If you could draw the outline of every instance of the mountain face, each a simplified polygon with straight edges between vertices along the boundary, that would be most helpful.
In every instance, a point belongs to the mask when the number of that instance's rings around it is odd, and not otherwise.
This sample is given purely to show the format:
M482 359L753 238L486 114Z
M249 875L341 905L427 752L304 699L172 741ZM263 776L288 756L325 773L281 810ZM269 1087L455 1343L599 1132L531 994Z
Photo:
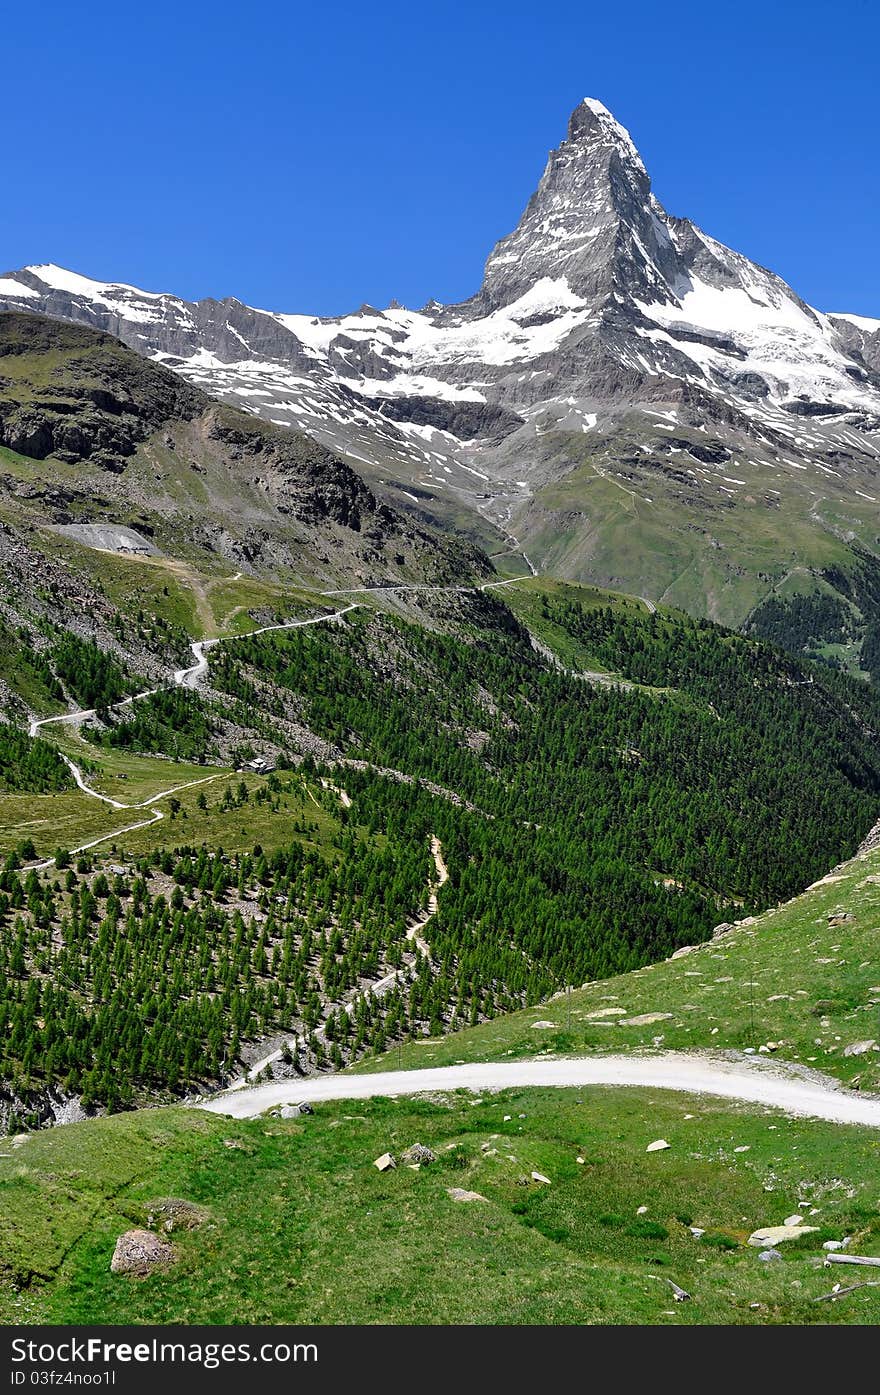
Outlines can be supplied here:
M25 268L0 277L0 303L102 328L211 394L273 424L295 426L349 461L382 496L427 518L466 528L499 552L522 549L535 569L628 589L739 625L771 596L776 606L805 595L831 596L839 645L853 658L874 622L874 559L879 531L877 476L880 451L880 320L815 311L779 278L661 207L630 135L597 100L579 104L515 230L492 250L478 294L460 305L373 309L327 320L250 308L235 300L186 302L174 296L92 281L52 265Z
M442 582L490 572L486 557L455 538L438 535L379 499L347 462L305 433L280 428L218 401L159 363L146 361L105 332L28 313L2 312L0 316L0 576L5 582L3 619L16 624L29 608L57 623L100 628L108 600L94 587L95 549L154 557L172 582L178 576L213 578L229 573L289 587L375 584L382 581Z

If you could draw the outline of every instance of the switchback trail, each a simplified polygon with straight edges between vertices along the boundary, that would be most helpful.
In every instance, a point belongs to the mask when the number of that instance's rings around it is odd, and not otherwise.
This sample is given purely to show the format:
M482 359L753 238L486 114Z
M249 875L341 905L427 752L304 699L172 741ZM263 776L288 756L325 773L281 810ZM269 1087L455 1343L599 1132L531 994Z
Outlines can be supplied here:
M436 835L431 835L431 851L436 871L436 879L429 887L428 905L426 915L407 929L407 939L415 944L416 948L423 957L430 959L429 948L421 933L438 911L438 892L449 878L449 872L443 857L442 845Z
M333 622L362 605L357 600L328 614L263 626L239 635L231 635L192 641L190 647L194 661L191 665L172 671L172 686L195 690L206 677L208 670L208 651L221 644L262 634ZM155 806L159 801L193 785L222 777L227 771L206 777L204 781L191 781L164 791L138 803L125 803L99 792L90 785L80 767L67 755L60 753L78 788L85 794L116 809L143 809L149 811L150 817L138 823L126 825L69 851L79 853L158 821L165 816ZM509 585L530 578L522 576L476 585L437 586L404 584L346 588L321 592L323 597L400 592L427 592L458 593L481 591ZM97 708L77 710L31 721L27 731L34 738L42 728L54 724L76 727L97 715ZM107 706L107 711L118 712L160 692L162 686L154 686ZM52 865L54 859L39 864L40 868Z
M429 881L426 913L407 928L406 937L422 957L430 961L430 948L421 933L438 912L438 891L450 876L443 856L442 845L436 835L432 835L430 845L437 876ZM407 969L394 969L382 978L359 989L348 1002L342 1005L342 1011L351 1016L355 1011L358 1003L368 998L382 998L405 976ZM281 1059L284 1053L283 1048L274 1051L250 1066L243 1077L232 1083L228 1089L239 1091L243 1089L265 1069ZM294 1036L288 1042L289 1051L299 1050L303 1043L301 1038ZM323 1027L318 1027L314 1034L325 1048L328 1042ZM344 805L348 797L345 791L335 786L326 786L336 791Z
M160 801L186 789L229 776L229 771L225 769L199 779L188 781L161 791L140 802L126 803L99 792L90 785L80 767L62 751L58 753L71 772L78 788L85 794L118 810L144 810L150 812L150 817L110 832L70 850L77 854L161 820L165 816L156 806ZM195 689L207 673L208 666L207 651L217 645L248 636L243 635L193 641L190 646L195 662L188 667L173 671L173 686ZM261 627L247 634L257 635L276 630L285 630L334 621L359 606L356 601L330 614ZM40 728L52 724L67 724L75 726L96 715L97 709L80 710L32 721L29 726L29 736L36 736ZM159 692L160 688L154 687L128 697L109 707L108 711L118 711ZM54 858L36 864L39 870L53 865Z
M357 607L359 603L353 602L332 613L261 627L242 634L194 641L190 645L195 661L192 665L172 672L172 685L195 689L208 670L207 651L218 645L274 631L293 629L333 621ZM43 727L53 724L66 724L76 726L97 715L97 708L77 710L40 719L33 719L29 725L28 734L33 737ZM109 705L106 710L112 712L120 711L161 691L160 686L154 686Z
M479 1092L524 1088L556 1088L589 1086L642 1087L718 1097L836 1123L880 1128L880 1099L860 1096L820 1077L808 1080L787 1075L778 1066L679 1053L665 1053L657 1056L614 1056L463 1064L435 1068L360 1074L332 1074L279 1081L216 1096L197 1105L201 1109L238 1118L255 1117L271 1107L289 1103L405 1096L462 1089Z
M112 841L126 833L133 832L162 820L165 816L156 806L158 802L182 790L228 777L229 772L225 770L196 780L186 782L157 793L138 803L126 804L103 795L91 788L85 781L79 768L64 753L59 753L70 769L78 786L84 793L111 805L115 809L144 810L150 813L150 817L114 830L68 850L75 855L99 846L105 842ZM32 864L35 870L42 870L55 865L55 857Z

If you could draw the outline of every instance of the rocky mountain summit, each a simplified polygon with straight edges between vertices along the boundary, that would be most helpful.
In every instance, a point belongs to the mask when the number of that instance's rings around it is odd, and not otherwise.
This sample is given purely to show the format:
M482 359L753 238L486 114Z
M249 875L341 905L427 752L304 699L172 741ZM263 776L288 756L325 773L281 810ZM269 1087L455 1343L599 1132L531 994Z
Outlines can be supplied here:
M234 299L187 302L174 296L90 280L52 265L27 267L0 277L0 303L88 324L112 334L209 393L273 424L295 426L349 461L381 496L425 518L468 529L498 550L523 548L531 566L628 589L739 625L767 597L826 587L830 570L860 571L874 552L880 525L876 479L880 449L880 320L813 310L782 279L662 208L629 132L598 101L586 98L571 115L566 138L553 152L516 229L491 251L478 294L458 305L376 309L325 319L251 308Z

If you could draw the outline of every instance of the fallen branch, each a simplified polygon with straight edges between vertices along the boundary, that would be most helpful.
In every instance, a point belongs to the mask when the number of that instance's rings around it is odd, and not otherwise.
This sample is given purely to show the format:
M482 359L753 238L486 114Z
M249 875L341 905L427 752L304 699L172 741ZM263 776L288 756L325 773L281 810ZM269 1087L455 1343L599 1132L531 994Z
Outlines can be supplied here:
M865 1266L880 1267L880 1257L872 1257L847 1255L831 1252L826 1255L825 1264L847 1264Z
M665 1276L653 1275L647 1276L658 1281L667 1283L671 1288L673 1292L674 1301L678 1302L691 1301L692 1295Z
M832 1301L837 1298L866 1287L880 1287L880 1280L876 1281L866 1281L843 1287L837 1286L830 1292L819 1296L812 1301L816 1302Z

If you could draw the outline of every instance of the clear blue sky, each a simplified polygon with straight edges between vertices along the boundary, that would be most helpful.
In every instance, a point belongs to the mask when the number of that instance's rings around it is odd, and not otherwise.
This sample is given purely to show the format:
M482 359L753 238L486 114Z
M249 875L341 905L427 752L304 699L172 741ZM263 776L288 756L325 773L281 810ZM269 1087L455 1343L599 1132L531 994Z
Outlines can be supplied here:
M629 0L493 0L379 2L149 0L146 4L44 2L7 8L2 26L3 215L0 221L0 270L49 259L93 276L196 296L232 294L257 306L331 314L396 298L409 305L463 299L477 288L490 246L513 227L578 99L596 95L630 129L664 205L781 274L813 305L880 316L880 104L877 99L880 7L875 0Z

